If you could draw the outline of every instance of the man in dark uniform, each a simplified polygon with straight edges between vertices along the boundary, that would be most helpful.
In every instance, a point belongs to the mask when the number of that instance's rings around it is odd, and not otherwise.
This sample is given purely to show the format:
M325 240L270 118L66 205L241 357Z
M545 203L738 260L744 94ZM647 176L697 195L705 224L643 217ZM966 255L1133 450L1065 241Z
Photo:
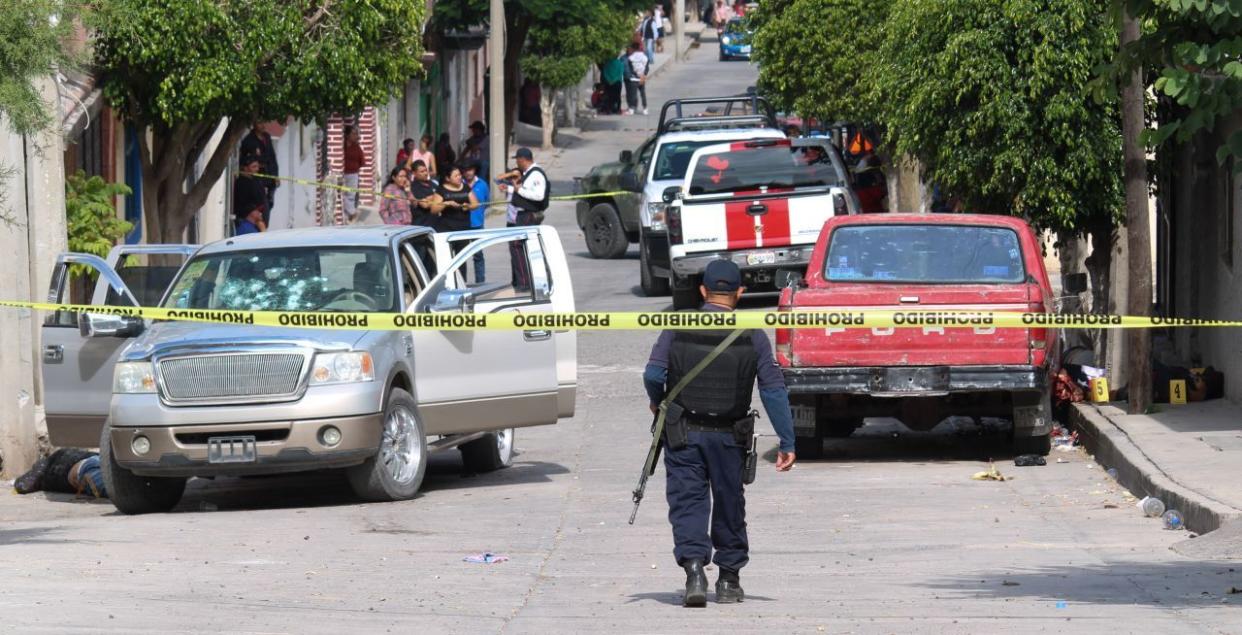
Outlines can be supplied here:
M780 441L775 469L786 472L795 464L793 420L787 391L768 338L761 329L743 333L677 395L672 402L685 410L680 422L686 427L678 432L678 422L666 420L665 450L666 492L675 545L674 556L687 573L684 605L705 606L707 582L704 566L711 560L721 569L715 588L718 603L740 602L744 598L738 571L749 562L744 505L743 476L754 420L750 410L752 389L757 378L762 401ZM730 334L726 331L665 331L659 336L643 375L653 414L668 391ZM719 259L707 265L700 291L705 301L702 312L733 311L744 290L736 263Z

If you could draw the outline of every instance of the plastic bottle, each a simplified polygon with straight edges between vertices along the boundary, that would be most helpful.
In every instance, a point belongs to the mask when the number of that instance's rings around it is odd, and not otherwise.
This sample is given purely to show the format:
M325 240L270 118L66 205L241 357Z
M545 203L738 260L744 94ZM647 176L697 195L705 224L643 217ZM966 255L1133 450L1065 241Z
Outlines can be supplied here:
M1172 509L1165 512L1162 517L1165 530L1181 530L1185 528L1183 518L1179 511Z
M1139 503L1140 508L1147 517L1160 517L1165 511L1165 506L1161 500L1149 496L1142 499Z
M1116 468L1109 468L1106 472L1111 479L1115 481L1118 479L1118 473Z

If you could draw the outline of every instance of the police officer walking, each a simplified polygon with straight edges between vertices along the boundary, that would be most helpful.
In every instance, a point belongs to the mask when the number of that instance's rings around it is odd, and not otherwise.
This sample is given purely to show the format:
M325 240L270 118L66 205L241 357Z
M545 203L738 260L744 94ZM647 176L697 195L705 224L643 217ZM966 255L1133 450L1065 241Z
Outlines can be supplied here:
M757 378L761 399L780 441L776 464L777 471L788 471L795 462L793 422L788 394L765 331L751 330L738 337L675 396L665 422L664 460L667 477L666 492L675 545L674 556L687 573L684 606L706 606L707 580L704 567L710 560L720 568L715 588L717 603L741 602L744 597L738 573L749 562L744 503L744 476L756 415L751 409L751 392ZM729 336L727 331L664 331L657 340L644 373L644 381L654 414L665 395ZM744 290L738 266L729 260L716 260L707 265L700 291L705 301L702 312L733 312Z

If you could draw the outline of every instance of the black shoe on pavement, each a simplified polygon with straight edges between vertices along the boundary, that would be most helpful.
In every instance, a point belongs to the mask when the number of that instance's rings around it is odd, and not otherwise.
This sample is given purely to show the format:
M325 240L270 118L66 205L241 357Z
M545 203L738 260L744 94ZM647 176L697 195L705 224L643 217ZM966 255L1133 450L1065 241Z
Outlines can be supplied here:
M722 568L715 586L716 598L716 602L721 604L742 602L744 599L744 593L740 583L738 572L727 570Z
M683 604L686 607L704 607L706 603L706 596L708 580L701 562L697 561L692 561L683 565L687 575Z

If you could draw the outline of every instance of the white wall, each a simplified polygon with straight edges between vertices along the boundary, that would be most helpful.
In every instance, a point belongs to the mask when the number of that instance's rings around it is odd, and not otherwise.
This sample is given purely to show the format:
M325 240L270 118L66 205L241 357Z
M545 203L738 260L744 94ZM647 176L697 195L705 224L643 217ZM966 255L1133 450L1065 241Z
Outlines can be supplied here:
M282 136L274 139L274 146L282 176L314 181L316 176L316 141L319 128L313 123L304 124L295 120L289 120ZM269 229L272 230L314 226L316 222L315 215L315 188L286 181L277 189Z
M1236 319L1242 317L1242 211L1242 177L1217 164L1214 153L1220 142L1236 130L1242 129L1242 113L1218 126L1217 133L1197 148L1185 147L1176 153L1171 201L1174 238L1173 249L1174 273L1172 286L1174 317ZM1242 402L1242 339L1236 329L1185 328L1173 330L1176 349L1185 362L1213 366L1225 374L1225 396L1236 402ZM1231 216L1233 220L1233 236L1226 232L1226 221ZM1228 205L1232 189L1232 208Z
M28 138L13 134L0 119L0 164L14 172L0 184L7 198L0 211L0 253L6 254L4 275L0 275L0 298L41 301L45 298L56 256L67 248L64 199L63 138L56 132L43 133ZM9 477L25 472L37 457L38 437L43 426L40 387L39 327L41 315L27 310L0 309L0 458L3 462L2 472ZM55 84L49 79L37 83L42 96L48 104L57 104Z

